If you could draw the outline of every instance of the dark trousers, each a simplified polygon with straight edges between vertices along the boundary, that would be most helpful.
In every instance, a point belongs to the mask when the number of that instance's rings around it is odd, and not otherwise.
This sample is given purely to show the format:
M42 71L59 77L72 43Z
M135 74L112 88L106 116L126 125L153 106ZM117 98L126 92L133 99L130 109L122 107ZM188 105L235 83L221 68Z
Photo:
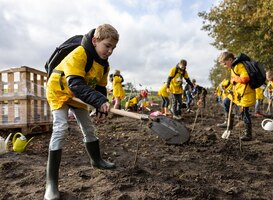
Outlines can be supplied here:
M167 108L168 107L170 102L168 97L161 96L162 100L162 105L161 103L162 108Z
M182 114L182 94L172 94L172 98L173 96L172 101L173 105L172 106L172 110L174 115L179 116Z
M244 124L251 124L251 118L249 112L249 107L243 107L241 112L241 116L244 122ZM223 106L226 113L230 112L229 111L229 106L231 102L229 98L225 98L223 101Z

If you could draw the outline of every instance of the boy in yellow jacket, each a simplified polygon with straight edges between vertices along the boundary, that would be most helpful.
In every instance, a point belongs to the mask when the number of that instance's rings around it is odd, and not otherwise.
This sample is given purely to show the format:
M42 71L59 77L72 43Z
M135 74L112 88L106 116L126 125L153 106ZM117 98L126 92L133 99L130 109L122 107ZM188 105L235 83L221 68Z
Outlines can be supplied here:
M223 52L219 57L218 61L226 68L230 69L231 71L231 79L230 81L234 88L232 96L232 102L241 107L242 108L241 115L244 122L244 126L243 135L239 138L243 141L250 141L252 138L252 128L251 117L249 113L249 107L254 105L256 100L256 97L255 90L250 87L248 83L250 79L246 69L244 65L237 59L235 59L235 56L230 52Z
M93 106L99 111L98 119L104 120L110 108L110 105L106 96L106 88L109 69L108 59L111 55L117 44L119 39L119 34L115 28L108 24L103 24L92 30L84 36L80 45L67 55L55 69L48 80L46 93L48 102L52 111L53 119L53 130L50 141L46 177L46 189L44 199L60 199L60 194L58 188L58 183L59 169L63 145L68 134L68 111L72 110L82 131L84 144L88 155L93 166L102 169L111 169L115 167L114 163L107 162L101 158L99 141L95 134L95 130L93 126L87 109L82 106L78 103L72 101L72 97L76 97L84 102ZM92 58L91 66L88 72L85 69L88 58Z

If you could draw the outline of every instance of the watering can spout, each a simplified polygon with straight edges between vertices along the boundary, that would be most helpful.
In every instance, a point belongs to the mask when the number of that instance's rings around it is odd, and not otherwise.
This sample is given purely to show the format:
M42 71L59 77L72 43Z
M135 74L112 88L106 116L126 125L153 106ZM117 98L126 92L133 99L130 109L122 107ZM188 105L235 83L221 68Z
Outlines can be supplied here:
M33 137L29 139L26 144L25 147L26 148L30 142L34 137Z
M6 139L5 139L0 136L0 154L8 152L8 146L9 138L11 137L12 133L10 133Z
M12 134L11 132L6 139L5 141L6 147L7 148L9 140Z

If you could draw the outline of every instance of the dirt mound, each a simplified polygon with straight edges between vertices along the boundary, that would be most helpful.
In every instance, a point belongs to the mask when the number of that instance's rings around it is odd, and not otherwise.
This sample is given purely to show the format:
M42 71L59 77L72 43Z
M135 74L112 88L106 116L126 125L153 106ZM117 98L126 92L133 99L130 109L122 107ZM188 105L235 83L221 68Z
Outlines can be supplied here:
M91 167L83 145L81 133L75 122L71 122L71 129L64 148L60 170L59 189L63 200L77 200L90 199L103 200L107 199L120 200L141 199L145 200L160 199L172 200L179 199L273 199L272 185L273 181L273 139L272 134L263 130L260 125L263 118L253 117L253 141L241 143L238 138L242 128L238 127L232 130L230 138L226 141L220 138L225 129L218 128L214 124L222 122L223 118L222 108L212 103L196 118L196 113L183 113L182 121L191 133L190 142L179 146L168 145L149 129L147 122L111 115L106 123L97 125L97 134L100 140L104 158L114 162L118 167L114 170L98 170ZM25 152L20 154L11 151L0 156L0 173L1 179L0 200L17 200L43 199L45 187L45 174L48 146L51 133L35 135L34 140L30 143ZM9 132L4 132L0 134L6 136Z

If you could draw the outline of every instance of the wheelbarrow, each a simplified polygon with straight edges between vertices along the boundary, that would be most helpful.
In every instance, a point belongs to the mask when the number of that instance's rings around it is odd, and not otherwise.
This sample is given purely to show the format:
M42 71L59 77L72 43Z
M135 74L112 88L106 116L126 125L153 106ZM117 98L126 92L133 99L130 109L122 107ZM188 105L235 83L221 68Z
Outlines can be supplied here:
M150 123L148 123L148 127L156 134L167 144L179 145L188 142L190 137L190 134L188 130L184 125L183 123L167 117L163 115L161 115L154 117L150 117L149 115L145 114L141 114L113 108L110 108L110 112L114 114L122 116L140 120L146 120ZM89 105L79 99L74 97L70 100L81 104Z

